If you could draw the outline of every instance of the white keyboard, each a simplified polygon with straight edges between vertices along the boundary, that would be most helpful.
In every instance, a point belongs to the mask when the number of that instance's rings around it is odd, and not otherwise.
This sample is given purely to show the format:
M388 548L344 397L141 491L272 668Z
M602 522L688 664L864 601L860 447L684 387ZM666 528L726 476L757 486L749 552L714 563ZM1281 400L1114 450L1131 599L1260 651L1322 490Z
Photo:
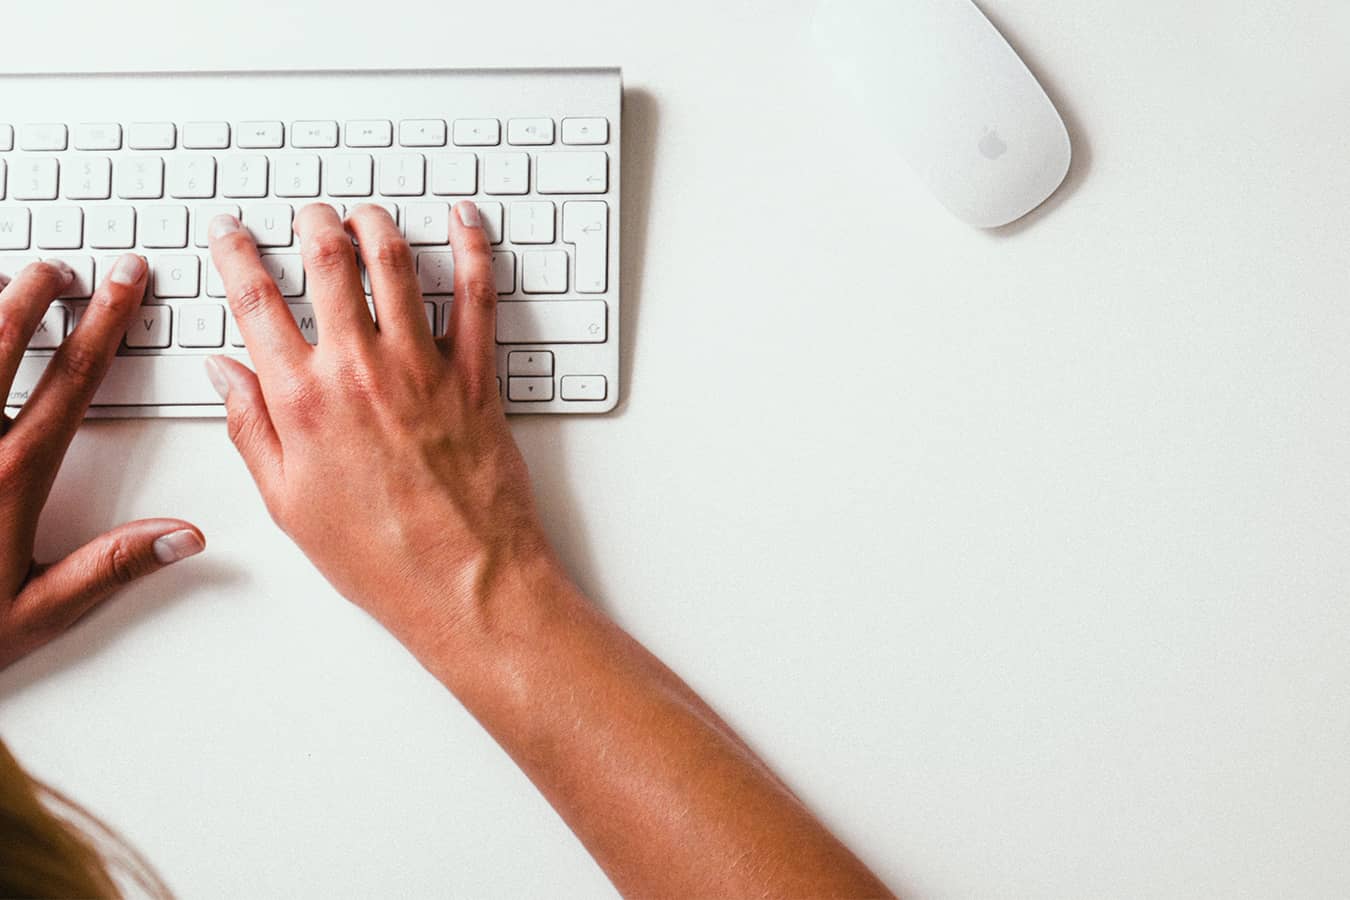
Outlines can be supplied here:
M24 358L6 404L12 411L26 400L56 347L77 322L94 286L122 251L145 255L152 269L146 298L90 411L94 416L219 416L224 412L202 369L205 356L224 353L249 361L207 249L206 226L217 213L236 214L253 235L301 330L312 343L320 339L291 222L305 204L326 201L342 213L361 203L380 203L394 215L415 253L429 324L443 333L454 298L448 219L453 202L471 198L481 209L490 235L498 295L498 375L507 412L599 413L615 407L619 390L619 256L621 81L618 69L467 70L26 75L0 75L0 271L11 276L30 261L60 258L77 272L76 283L49 311Z

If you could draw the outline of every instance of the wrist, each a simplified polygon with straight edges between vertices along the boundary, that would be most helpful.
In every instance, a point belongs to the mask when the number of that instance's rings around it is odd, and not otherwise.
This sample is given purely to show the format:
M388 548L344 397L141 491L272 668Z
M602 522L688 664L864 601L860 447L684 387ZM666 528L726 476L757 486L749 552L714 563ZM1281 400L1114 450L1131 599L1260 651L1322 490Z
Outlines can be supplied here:
M401 621L387 623L391 631L436 678L462 698L485 680L499 683L521 659L521 654L545 644L561 623L571 618L579 607L590 607L546 543L499 553L486 552L464 565L449 567L415 599L406 597L398 606L417 612Z

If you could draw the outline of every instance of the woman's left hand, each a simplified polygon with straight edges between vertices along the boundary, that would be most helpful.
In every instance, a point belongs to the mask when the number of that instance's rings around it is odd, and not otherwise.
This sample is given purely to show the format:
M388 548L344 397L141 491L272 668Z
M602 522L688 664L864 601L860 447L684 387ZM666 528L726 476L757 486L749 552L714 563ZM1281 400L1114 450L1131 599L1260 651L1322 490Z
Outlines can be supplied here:
M176 519L147 519L120 525L49 566L36 563L32 557L38 518L68 447L114 355L145 290L148 269L143 258L129 253L119 258L108 278L97 288L75 330L64 340L17 417L0 425L0 669L55 638L122 585L204 549L204 539L195 525ZM41 262L26 266L8 285L0 275L0 396L7 397L21 359L47 308L68 286L75 274L63 263Z

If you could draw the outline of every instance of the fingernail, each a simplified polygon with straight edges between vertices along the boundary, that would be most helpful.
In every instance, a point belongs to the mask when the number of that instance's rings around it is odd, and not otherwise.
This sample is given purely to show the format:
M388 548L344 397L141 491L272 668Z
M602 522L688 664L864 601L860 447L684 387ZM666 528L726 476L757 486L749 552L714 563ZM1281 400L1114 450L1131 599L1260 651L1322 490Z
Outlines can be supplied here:
M146 266L144 259L137 254L123 254L116 262L109 276L112 282L121 285L134 285L144 273Z
M476 228L481 226L480 212L472 201L460 201L455 206L459 219L464 226Z
M57 270L62 277L65 284L71 283L75 278L75 272L65 261L58 259L46 259L42 261Z
M206 373L210 382L223 401L227 400L230 392L230 382L218 357L213 356L207 358L205 362Z
M224 236L239 231L241 226L236 218L226 214L215 216L211 221L208 230L208 238L212 239Z
M153 552L157 560L162 564L167 565L200 553L205 548L202 540L193 530L183 529L162 536L155 541L152 546Z

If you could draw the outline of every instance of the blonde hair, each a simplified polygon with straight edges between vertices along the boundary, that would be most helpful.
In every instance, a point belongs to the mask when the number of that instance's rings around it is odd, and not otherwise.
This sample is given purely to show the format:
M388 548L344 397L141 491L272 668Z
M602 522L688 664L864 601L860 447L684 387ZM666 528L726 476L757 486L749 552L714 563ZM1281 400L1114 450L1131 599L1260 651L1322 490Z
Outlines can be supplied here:
M173 895L140 854L88 811L27 773L0 741L0 897L65 898L94 898L98 900L120 900L127 895L124 888L143 896L167 900Z

